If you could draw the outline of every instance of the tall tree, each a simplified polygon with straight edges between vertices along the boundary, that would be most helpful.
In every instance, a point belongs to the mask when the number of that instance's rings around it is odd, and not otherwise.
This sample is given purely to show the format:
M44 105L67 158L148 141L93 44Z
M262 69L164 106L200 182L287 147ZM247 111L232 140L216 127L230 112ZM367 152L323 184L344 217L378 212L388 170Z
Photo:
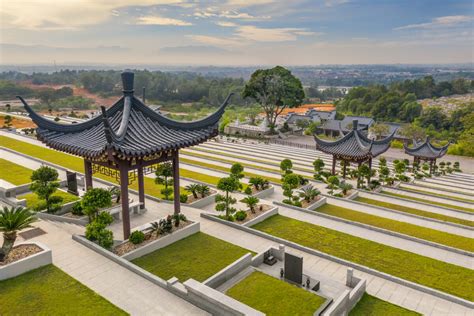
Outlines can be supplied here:
M250 97L256 100L264 110L270 129L274 132L278 116L282 113L285 108L292 108L301 105L305 97L304 91L300 80L292 75L290 71L281 66L277 66L273 68L264 70L260 69L254 72L246 85L242 94L243 97Z

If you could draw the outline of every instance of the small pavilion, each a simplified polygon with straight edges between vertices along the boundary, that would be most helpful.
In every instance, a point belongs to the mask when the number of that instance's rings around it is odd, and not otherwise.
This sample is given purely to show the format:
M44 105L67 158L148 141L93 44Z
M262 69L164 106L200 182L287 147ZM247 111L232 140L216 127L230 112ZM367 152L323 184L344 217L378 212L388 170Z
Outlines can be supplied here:
M448 148L451 143L449 142L444 146L440 147L432 145L428 136L424 142L420 143L413 139L413 147L411 148L404 144L405 153L409 155L414 157L414 163L420 164L421 161L429 162L430 170L429 168L430 176L434 170L434 166L436 165L436 160L444 156L447 152Z
M335 175L335 169L337 160L345 161L343 168L343 178L346 178L346 166L351 163L357 163L359 167L364 162L368 161L369 168L372 170L372 159L388 150L396 130L389 136L381 140L374 140L367 137L362 130L358 128L358 120L354 120L353 123L352 130L348 133L344 135L342 131L340 131L341 138L335 141L326 141L319 138L315 135L314 136L316 143L316 149L333 156L332 167L332 174Z
M120 185L123 228L124 240L130 236L130 220L128 186L138 180L138 191L140 208L145 209L145 198L144 175L155 172L158 163L171 161L173 169L174 203L174 214L180 213L179 149L189 147L204 142L218 134L218 123L223 114L231 96L230 94L216 112L201 120L190 122L181 122L169 119L158 112L153 111L134 95L134 72L122 72L123 95L116 103L109 108L101 107L102 114L84 122L69 125L56 123L37 114L26 102L23 98L19 97L30 117L37 126L37 138L48 146L56 150L83 157L86 190L92 188L93 184L92 177L95 172L114 178Z

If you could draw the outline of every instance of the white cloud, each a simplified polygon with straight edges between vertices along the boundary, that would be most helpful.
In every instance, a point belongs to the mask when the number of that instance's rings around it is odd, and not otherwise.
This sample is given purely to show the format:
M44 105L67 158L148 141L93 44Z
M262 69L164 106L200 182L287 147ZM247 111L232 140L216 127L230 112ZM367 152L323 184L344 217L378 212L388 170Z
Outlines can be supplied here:
M275 0L228 0L226 4L230 6L239 6L244 7L260 5L268 4L276 2Z
M395 28L393 29L396 30L420 29L444 28L445 27L452 27L464 24L473 20L473 16L459 15L454 16L446 16L434 18L431 22L415 24L412 24Z
M196 42L219 47L225 46L223 47L234 46L239 46L243 45L243 43L237 39L232 37L233 38L225 37L218 37L203 35L187 35Z
M138 18L136 24L143 25L163 25L182 26L188 26L192 25L192 23L177 19L169 18L158 16L145 16Z
M224 21L217 21L216 24L217 25L224 27L237 27L238 25L236 23Z
M331 7L343 4L350 2L350 0L325 0L325 6L327 7Z
M215 7L209 7L203 10L196 10L193 15L198 18L221 18L230 19L253 20L264 20L271 19L271 16L255 16L245 12L240 12L236 10L220 10Z
M305 29L301 28L259 28L255 26L240 26L237 31L236 35L242 38L253 41L264 42L273 42L292 41L297 40L298 36L318 35L317 33L309 31Z
M0 8L0 19L2 28L16 28L34 30L47 30L76 29L84 26L97 24L105 21L111 16L116 15L117 9L129 6L141 6L184 3L184 0L116 0L112 1L106 0L67 0L63 1L53 0L14 0L12 1L2 1Z

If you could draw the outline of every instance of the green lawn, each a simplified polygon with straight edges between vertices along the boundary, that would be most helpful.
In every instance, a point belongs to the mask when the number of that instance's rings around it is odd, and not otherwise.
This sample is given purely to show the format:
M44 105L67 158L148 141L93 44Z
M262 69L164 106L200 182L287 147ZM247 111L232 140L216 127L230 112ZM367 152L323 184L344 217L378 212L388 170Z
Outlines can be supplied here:
M166 280L170 279L174 276L183 282L190 278L197 280L202 282L239 258L250 251L206 234L199 232L161 249L134 260L132 262L146 270Z
M17 196L17 199L21 200L22 199L26 199L26 205L27 207L35 210L36 211L40 211L46 209L46 205L44 200L40 200L36 194L34 193L29 193L19 196ZM60 204L62 205L75 201L79 200L79 197L77 196L61 190L57 190L53 195L54 196L59 196L63 198L63 200Z
M256 229L284 239L289 240L310 248L362 265L417 283L469 300L474 300L474 271L466 268L447 263L389 246L385 245L331 229L301 221L279 215L276 215L252 227Z
M409 199L415 201L422 202L430 204L444 207L459 210L471 212L474 212L474 209L472 208L463 207L446 203L444 203L432 201L427 197L428 198L419 198L390 192L384 191L380 193L384 194L401 198Z
M444 194L436 193L418 189L413 189L415 188L408 187L401 185L401 189L414 192L416 193L429 194L435 195L440 197L444 197L456 200L463 202L468 202L472 203L474 202L474 198L471 199L467 198L463 198L455 196ZM439 188L421 185L421 187L425 187L440 190ZM416 184L420 186L418 183ZM441 189L445 191L447 190ZM458 192L461 193L462 195L462 192ZM450 192L450 191L446 191L448 192Z
M101 315L128 315L123 311L102 297L74 279L53 265L49 265L0 282L0 315Z
M362 197L358 197L353 200L360 202L370 204L387 208L403 212L421 216L436 219L443 221L451 222L463 225L474 227L474 221L471 221L458 218L441 214L425 211L397 204L385 202L367 198ZM401 200L400 203L404 203Z
M308 315L312 316L317 309L325 302L324 298L317 295L306 290L258 271L251 274L228 290L225 294L247 305L268 315Z
M422 315L418 313L390 303L386 301L377 298L366 293L365 294L349 314L349 316L367 316L371 315L376 316L376 315L385 316L409 316Z
M448 233L437 230L424 227L369 214L345 208L330 204L325 204L314 211L329 215L377 227L415 237L456 248L472 252L474 251L474 240L471 238Z
M31 182L32 170L4 159L0 158L0 178L14 185L21 185L26 184Z

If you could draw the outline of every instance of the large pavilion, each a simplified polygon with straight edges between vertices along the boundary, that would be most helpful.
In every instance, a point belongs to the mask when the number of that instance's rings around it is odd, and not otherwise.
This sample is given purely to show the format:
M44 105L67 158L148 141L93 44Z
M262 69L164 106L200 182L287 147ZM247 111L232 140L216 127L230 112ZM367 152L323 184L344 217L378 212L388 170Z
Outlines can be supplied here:
M314 135L317 149L333 156L332 167L332 174L335 175L335 169L337 160L341 160L344 161L343 170L343 178L345 178L347 165L351 163L357 163L359 167L364 162L368 161L369 168L372 169L372 159L388 150L396 130L389 136L381 140L373 140L368 138L361 129L358 129L358 120L354 120L353 123L352 130L345 135L340 131L341 138L335 141L326 141L321 139Z
M432 145L428 136L423 143L419 143L415 140L413 140L413 147L411 148L404 144L405 153L409 155L414 157L414 163L419 165L421 161L429 162L430 169L429 170L430 174L432 174L437 159L443 157L447 152L448 148L451 143L449 142L444 146L440 147Z
M140 207L145 209L145 198L144 175L156 171L156 164L166 161L172 161L173 170L174 202L174 214L180 213L179 149L202 143L218 134L218 123L223 114L231 95L230 94L216 112L201 120L190 122L180 122L172 120L153 110L148 107L134 95L134 72L122 72L123 95L116 103L109 108L101 107L102 115L81 123L68 125L54 122L39 115L27 104L23 98L19 97L30 117L37 126L37 138L53 149L79 156L84 158L84 169L86 189L91 189L93 185L92 176L94 172L113 177L120 185L123 228L124 240L130 236L130 218L129 209L128 186L137 179Z

